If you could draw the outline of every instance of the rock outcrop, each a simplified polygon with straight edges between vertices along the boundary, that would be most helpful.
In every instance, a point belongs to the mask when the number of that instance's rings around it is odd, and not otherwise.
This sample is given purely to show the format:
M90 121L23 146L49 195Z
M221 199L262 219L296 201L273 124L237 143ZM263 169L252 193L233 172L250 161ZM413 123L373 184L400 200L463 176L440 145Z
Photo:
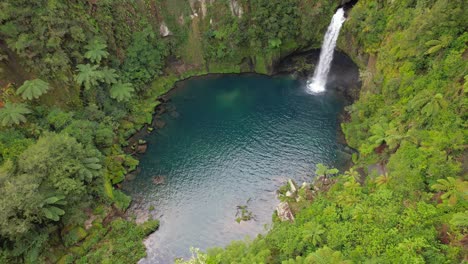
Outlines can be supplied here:
M237 0L230 0L229 4L232 15L237 17L240 18L241 18L243 14L243 10L242 7Z
M295 219L293 214L287 202L282 202L280 203L279 203L276 209L277 213L278 216L281 221L287 221L294 222Z
M172 35L171 31L168 28L164 21L163 21L160 26L160 34L162 37L166 37Z

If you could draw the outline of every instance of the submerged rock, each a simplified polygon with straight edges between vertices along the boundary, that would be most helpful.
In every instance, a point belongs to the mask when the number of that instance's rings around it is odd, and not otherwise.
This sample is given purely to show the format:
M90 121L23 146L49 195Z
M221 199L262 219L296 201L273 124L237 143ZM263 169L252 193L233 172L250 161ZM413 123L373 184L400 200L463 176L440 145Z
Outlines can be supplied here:
M170 111L170 116L174 118L177 118L181 115L176 111L172 111L171 113Z
M157 185L164 184L165 182L165 177L160 175L153 177L153 181L152 179L153 184Z
M133 181L136 177L137 176L136 173L130 173L125 176L125 181Z
M293 214L287 202L282 202L280 203L279 203L276 209L277 213L278 216L281 221L287 221L294 222L295 219Z
M154 122L154 126L158 128L159 129L163 128L166 124L163 120L160 119L156 119Z
M144 154L147 150L147 144L141 144L137 146L136 151L136 152L140 154Z

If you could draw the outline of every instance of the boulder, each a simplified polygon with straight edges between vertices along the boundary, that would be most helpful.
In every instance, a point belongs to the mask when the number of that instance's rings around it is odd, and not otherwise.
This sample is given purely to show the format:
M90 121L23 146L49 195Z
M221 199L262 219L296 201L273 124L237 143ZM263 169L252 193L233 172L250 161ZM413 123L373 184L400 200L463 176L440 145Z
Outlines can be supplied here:
M125 181L131 181L135 179L140 172L141 170L141 168L137 168L137 169L129 173L125 176Z
M294 216L287 202L283 202L279 203L276 209L277 213L278 216L281 221L287 221L294 222Z
M170 116L174 118L177 118L181 115L176 111L172 111L171 113L170 111Z
M153 177L153 181L152 179L153 184L157 185L164 184L165 182L165 177L160 175Z
M166 124L163 120L160 119L156 119L154 122L154 126L158 128L159 129L163 128Z
M229 5L232 15L237 17L240 18L241 18L243 14L243 10L242 7L237 0L230 0Z
M290 189L292 193L296 193L297 191L297 186L295 182L291 179L289 179L288 182Z
M140 154L144 154L147 150L147 144L140 144L142 145L138 145L136 149L136 152Z
M304 182L303 183L301 187L301 189L310 189L310 185L311 187L310 183Z
M171 31L168 28L164 21L163 21L160 26L160 34L162 37L166 37L172 35Z

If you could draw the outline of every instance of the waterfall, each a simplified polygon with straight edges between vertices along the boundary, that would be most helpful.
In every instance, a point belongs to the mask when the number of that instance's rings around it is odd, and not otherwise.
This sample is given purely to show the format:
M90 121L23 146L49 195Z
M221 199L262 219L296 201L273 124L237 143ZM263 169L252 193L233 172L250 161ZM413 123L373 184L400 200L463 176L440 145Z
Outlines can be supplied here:
M334 51L341 27L345 19L344 12L343 8L339 8L332 18L331 22L329 26L325 35L320 54L318 66L315 69L313 77L307 81L307 87L309 91L313 93L317 93L324 92L328 74L330 70L332 60Z

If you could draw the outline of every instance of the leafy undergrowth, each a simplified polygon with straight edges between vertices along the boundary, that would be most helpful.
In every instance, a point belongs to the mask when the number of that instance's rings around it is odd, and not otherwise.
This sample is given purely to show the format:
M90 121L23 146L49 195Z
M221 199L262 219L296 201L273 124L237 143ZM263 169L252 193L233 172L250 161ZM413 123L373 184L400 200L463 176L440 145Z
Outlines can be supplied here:
M97 213L101 211L101 215L93 215L94 220L88 230L79 227L75 227L62 234L66 248L54 248L49 256L60 256L59 260L48 259L61 264L68 263L135 263L142 258L146 256L146 250L141 241L151 233L157 230L159 226L159 221L155 220L150 220L142 224L138 225L133 222L118 216L118 211L107 212L103 207L94 211Z

